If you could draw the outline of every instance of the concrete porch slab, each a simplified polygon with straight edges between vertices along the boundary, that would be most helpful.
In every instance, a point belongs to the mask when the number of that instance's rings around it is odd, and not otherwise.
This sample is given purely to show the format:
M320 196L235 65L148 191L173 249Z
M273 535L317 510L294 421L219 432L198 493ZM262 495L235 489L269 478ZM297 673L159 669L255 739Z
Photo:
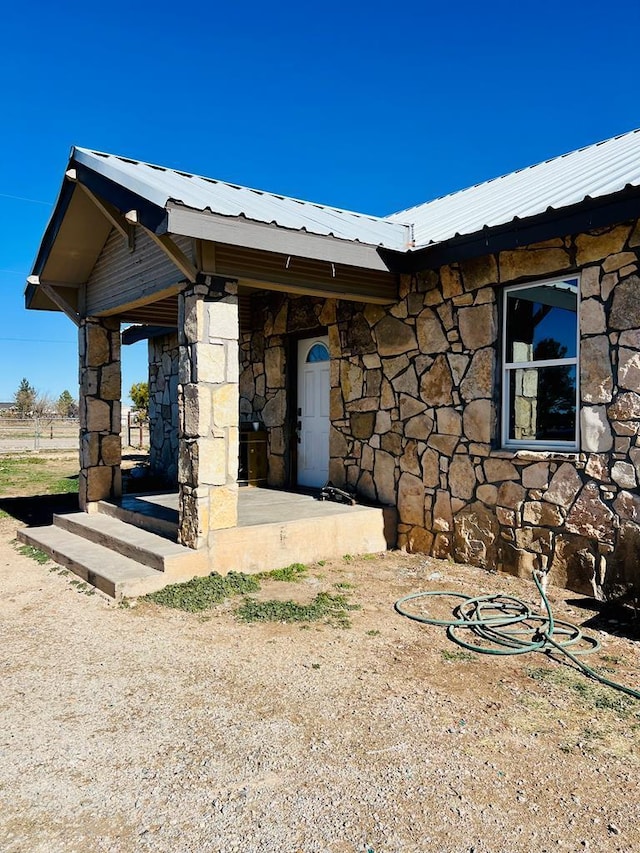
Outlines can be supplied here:
M348 506L328 501L320 501L310 495L253 487L239 489L237 527L215 531L210 534L209 570L225 573L231 570L254 572L281 567L294 562L310 562L352 554L377 553L395 546L397 512L391 507ZM178 517L178 493L126 495L118 506L101 502L99 508L126 521L158 532L158 520L163 525L166 535L176 536Z

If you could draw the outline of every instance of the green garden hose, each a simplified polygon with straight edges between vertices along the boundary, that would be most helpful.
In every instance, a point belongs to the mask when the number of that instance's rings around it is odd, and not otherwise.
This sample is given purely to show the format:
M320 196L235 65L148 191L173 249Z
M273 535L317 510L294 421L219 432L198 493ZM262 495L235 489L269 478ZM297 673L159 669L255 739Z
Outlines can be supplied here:
M599 641L582 633L581 629L569 622L554 619L549 602L536 572L533 572L533 579L543 602L546 615L537 614L522 600L502 593L472 597L456 591L430 591L413 593L399 599L395 604L396 611L406 617L425 624L446 627L448 637L460 646L478 653L493 655L512 655L539 651L549 654L554 651L565 655L586 675L602 684L640 700L640 691L615 682L601 675L581 661L579 656L597 651L600 647ZM410 609L409 603L429 597L450 597L463 599L463 603L456 605L453 610L454 619L438 619L422 615ZM582 644L584 648L575 648L571 652L568 647Z

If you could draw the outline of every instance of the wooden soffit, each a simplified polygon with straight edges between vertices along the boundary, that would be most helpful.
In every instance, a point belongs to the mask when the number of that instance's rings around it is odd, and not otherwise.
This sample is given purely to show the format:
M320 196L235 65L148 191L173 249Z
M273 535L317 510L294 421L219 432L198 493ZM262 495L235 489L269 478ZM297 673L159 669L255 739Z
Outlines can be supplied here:
M398 300L398 276L393 273L360 268L322 260L316 260L290 255L225 244L214 244L207 241L199 245L200 265L203 273L236 279L240 285L258 289L279 291L293 294L317 296L380 304L390 304Z

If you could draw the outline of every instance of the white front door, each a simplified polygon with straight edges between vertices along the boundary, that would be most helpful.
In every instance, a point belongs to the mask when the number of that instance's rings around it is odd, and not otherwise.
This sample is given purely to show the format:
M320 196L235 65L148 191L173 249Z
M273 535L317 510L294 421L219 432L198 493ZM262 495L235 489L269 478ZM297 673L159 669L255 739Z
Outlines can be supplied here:
M298 379L296 421L298 439L297 472L297 483L302 486L319 488L325 485L328 479L329 451L329 412L330 386L328 336L321 336L298 341Z

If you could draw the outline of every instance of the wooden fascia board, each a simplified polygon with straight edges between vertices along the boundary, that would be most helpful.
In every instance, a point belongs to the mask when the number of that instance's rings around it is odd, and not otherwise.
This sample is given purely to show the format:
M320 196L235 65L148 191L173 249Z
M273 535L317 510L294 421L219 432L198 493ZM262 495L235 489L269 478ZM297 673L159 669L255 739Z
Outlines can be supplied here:
M167 256L179 270L191 283L195 283L197 278L198 272L196 268L171 238L168 234L159 235L141 225L146 233Z
M72 320L76 326L79 326L80 318L78 314L60 294L52 283L40 280L38 276L29 276L28 281L29 285L40 288L53 303Z
M389 271L378 247L357 242L282 228L277 226L253 222L239 217L230 217L169 205L167 207L167 232L208 241L222 243L289 255L382 271Z
M394 293L387 295L373 295L358 289L345 287L341 284L332 285L328 283L322 285L312 282L308 282L298 279L294 282L275 280L271 277L267 278L248 278L240 275L237 280L239 286L246 286L255 289L269 290L291 294L321 297L375 304L388 305L397 302L397 293L394 286Z
M131 228L122 215L110 205L102 200L86 186L82 183L78 183L79 187L96 206L105 217L127 242L130 242Z

